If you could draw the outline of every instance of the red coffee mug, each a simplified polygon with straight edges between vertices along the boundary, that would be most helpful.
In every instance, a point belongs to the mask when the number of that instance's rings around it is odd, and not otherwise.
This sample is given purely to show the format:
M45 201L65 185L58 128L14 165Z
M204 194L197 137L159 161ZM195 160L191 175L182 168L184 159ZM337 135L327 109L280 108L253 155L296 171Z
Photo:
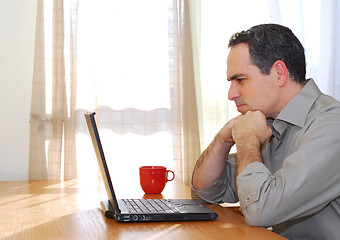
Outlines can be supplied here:
M160 194L163 190L165 186L165 185L168 181L172 181L175 177L175 175L173 171L165 169L167 168L163 166L143 166L139 168L140 178L140 183L142 188L145 193L150 194ZM173 175L171 179L168 178L168 174L170 171Z

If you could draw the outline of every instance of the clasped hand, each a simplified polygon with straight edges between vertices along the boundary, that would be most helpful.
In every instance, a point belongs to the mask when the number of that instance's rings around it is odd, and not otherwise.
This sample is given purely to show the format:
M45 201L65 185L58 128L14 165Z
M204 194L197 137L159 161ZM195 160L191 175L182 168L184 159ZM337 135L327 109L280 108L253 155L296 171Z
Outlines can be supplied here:
M246 114L237 116L229 121L222 129L220 133L221 140L226 143L232 144L237 143L241 141L247 142L251 141L255 141L260 145L264 143L272 134L272 130L267 124L265 115L260 111L248 111Z

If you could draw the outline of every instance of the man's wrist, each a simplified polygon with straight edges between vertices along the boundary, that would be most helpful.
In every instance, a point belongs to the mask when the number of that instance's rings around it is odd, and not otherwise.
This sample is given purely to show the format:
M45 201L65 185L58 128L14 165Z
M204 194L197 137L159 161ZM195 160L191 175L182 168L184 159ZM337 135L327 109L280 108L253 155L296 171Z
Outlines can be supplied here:
M236 143L237 154L236 171L236 176L238 176L247 165L253 162L262 162L262 160L260 152L260 141L255 137L250 137L246 139L239 139Z
M240 138L235 140L236 146L243 147L241 148L246 147L250 147L248 146L255 147L260 147L260 141L258 137L254 135L250 135L252 136L248 136Z

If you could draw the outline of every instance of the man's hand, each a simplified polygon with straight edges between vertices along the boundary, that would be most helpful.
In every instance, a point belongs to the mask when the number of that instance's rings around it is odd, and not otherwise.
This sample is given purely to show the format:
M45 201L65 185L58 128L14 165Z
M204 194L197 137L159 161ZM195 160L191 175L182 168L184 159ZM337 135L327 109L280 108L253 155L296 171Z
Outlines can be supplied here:
M237 117L237 121L232 127L232 137L234 142L245 141L249 142L249 138L252 142L253 141L257 140L260 145L264 143L272 134L271 128L267 125L266 121L266 117L259 111L249 111L245 114Z
M237 153L236 176L238 176L245 167L249 164L253 162L262 162L260 151L260 147L267 139L271 137L272 133L271 128L267 125L265 117L262 112L258 111L248 111L247 113L238 117L232 127L232 137L234 142L236 143Z

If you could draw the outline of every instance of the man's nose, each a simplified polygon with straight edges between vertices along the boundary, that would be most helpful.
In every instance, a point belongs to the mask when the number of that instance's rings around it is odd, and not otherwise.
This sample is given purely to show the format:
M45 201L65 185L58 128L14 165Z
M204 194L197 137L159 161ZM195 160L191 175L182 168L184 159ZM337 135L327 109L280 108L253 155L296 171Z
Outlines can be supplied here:
M238 98L240 94L239 92L239 88L237 82L233 81L231 81L231 82L228 94L228 99L232 101L236 98Z

